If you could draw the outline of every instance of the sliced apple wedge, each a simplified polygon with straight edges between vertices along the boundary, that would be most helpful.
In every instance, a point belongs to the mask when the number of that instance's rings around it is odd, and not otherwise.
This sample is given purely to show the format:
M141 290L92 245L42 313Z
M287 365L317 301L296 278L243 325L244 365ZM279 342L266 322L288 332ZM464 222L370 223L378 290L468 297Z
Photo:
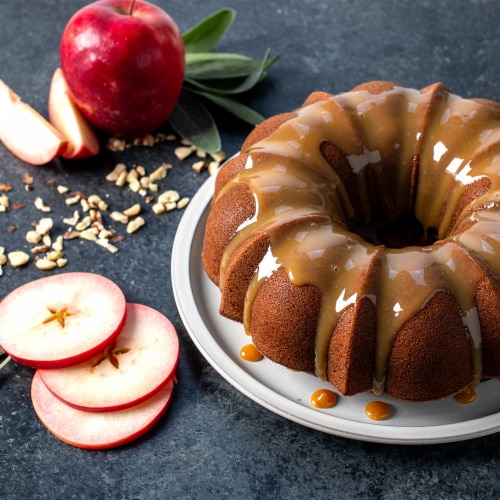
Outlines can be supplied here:
M81 113L71 98L64 76L61 69L57 68L54 73L52 79L49 93L48 106L49 120L62 134L67 140L67 146L62 156L68 159L76 159L88 157L95 155L99 152L99 143L96 134L91 126Z
M148 398L172 378L178 363L179 353L179 340L174 327L170 321L159 312L147 306L139 304L127 304L126 320L122 330L113 343L102 352L85 362L62 369L43 369L38 372L47 387L58 397L71 406L88 411L115 411L138 404Z
M36 371L32 381L31 396L34 409L38 417L51 433L63 441L76 447L92 450L107 449L125 444L143 435L155 425L167 409L170 402L175 382L171 380L158 391L149 399L138 405L120 411L108 412L89 412L76 409L66 404L56 397L45 385L40 375Z
M50 276L29 282L13 290L0 303L0 346L17 362L36 368L60 368L81 362L100 352L113 341L120 332L126 318L126 301L123 293L117 285L107 278L93 273L75 272Z
M48 121L39 113L29 105L23 102L19 96L0 79L0 140L15 156L28 163L35 165L43 165L55 159L65 150L67 142L63 135Z

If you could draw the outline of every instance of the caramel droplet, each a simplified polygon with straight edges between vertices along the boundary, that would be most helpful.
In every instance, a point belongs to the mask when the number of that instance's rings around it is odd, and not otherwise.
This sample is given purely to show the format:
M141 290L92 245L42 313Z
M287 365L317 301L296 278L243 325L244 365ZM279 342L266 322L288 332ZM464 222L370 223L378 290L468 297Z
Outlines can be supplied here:
M337 398L336 394L332 391L327 389L319 389L314 392L311 396L310 401L312 406L318 408L330 408L334 406L337 402Z
M463 404L469 404L476 400L476 393L475 389L469 386L455 396L456 401Z
M366 414L370 419L379 421L387 419L390 415L390 406L382 401L372 401L366 405L365 410Z
M248 344L244 346L243 346L240 351L240 357L245 360L251 362L255 362L260 361L263 357L263 356L254 344Z

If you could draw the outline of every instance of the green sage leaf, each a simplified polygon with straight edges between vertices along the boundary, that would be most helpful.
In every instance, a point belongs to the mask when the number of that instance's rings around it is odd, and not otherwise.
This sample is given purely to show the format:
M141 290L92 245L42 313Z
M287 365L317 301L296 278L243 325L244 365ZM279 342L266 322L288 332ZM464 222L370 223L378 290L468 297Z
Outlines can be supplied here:
M185 82L198 90L219 95L224 95L239 94L247 91L251 89L261 80L265 77L266 69L277 60L277 57L271 58L270 53L268 49L264 57L249 75L242 79L236 79L232 82L229 80L220 80L220 84L213 80L209 83L190 78L185 75ZM229 84L233 82L233 86Z
M194 94L184 89L168 119L168 122L175 132L190 142L197 147L209 153L214 153L221 150L221 139L216 125L212 116L203 104Z
M256 111L229 96L243 93L251 89L265 77L267 69L279 58L270 56L270 50L266 51L263 59L259 60L233 53L215 53L211 52L232 24L236 15L233 9L226 8L218 11L205 19L183 34L186 67L182 93L168 120L175 132L196 146L210 153L218 152L221 148L221 142L217 126L211 114L198 97L205 99L253 126L265 119Z
M233 93L236 94L245 92L251 89L264 77L266 73L266 69L275 62L278 58L277 56L273 58L270 57L270 50L268 49L258 68L254 71L237 87L233 89Z
M204 92L199 92L198 94L204 97L223 109L240 119L251 125L256 125L263 121L264 117L251 108L230 97L216 95Z
M241 77L247 77L259 68L261 63L260 61L238 54L214 53L190 53L186 55L186 67L185 74L188 79L199 80L225 79Z
M234 9L225 8L211 15L193 27L183 34L183 39L186 53L209 52L213 49L232 24L236 14Z

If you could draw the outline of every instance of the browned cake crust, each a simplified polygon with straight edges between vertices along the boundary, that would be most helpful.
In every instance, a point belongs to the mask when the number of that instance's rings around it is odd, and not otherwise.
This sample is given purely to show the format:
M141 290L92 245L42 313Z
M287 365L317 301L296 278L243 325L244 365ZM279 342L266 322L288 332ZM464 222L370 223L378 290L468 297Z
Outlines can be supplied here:
M469 384L473 377L473 366L470 346L458 306L452 296L447 292L438 292L420 312L406 323L395 338L387 367L385 391L394 398L403 400L424 401L439 399L444 394L456 394Z
M482 340L482 376L485 378L496 378L500 376L499 362L500 356L500 309L498 306L498 297L500 297L500 284L496 278L487 276L479 283L477 290L475 299L477 304L479 317L481 322Z
M254 303L255 307L252 312L250 320L250 329L254 343L265 356L294 370L314 372L315 356L315 334L321 302L321 294L314 286L306 285L298 287L291 283L284 268L280 268L269 277L259 290ZM265 310L267 314L260 314L258 310Z
M294 370L313 372L329 381L343 395L353 395L364 391L385 392L398 400L427 401L452 396L486 378L500 377L500 259L496 258L500 248L500 227L500 155L500 105L484 99L466 100L452 94L440 82L415 92L381 80L364 84L345 94L312 93L298 110L270 117L248 135L238 156L228 161L218 173L202 251L204 269L221 291L221 315L244 323L256 346L269 359ZM436 230L437 241L396 249L362 239L354 228L380 214L393 221L409 212L427 229Z
M376 312L373 303L364 296L357 304L349 307L341 316L330 339L328 354L328 379L337 389L341 393L345 395L353 395L371 390L375 369L376 331Z

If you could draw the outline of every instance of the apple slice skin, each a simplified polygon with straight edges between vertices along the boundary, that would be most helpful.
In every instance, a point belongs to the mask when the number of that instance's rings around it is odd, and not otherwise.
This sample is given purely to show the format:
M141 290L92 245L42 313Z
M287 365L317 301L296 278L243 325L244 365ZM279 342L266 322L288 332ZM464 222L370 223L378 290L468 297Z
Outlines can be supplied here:
M126 319L126 300L122 291L114 282L98 274L81 272L54 275L29 282L13 290L0 303L0 345L16 362L36 368L60 368L79 363L102 351L119 334ZM67 307L69 315L65 320L65 326L61 326L55 317L52 321L46 321L51 315L49 307L56 308Z
M174 388L174 383L172 379L150 398L139 405L120 411L108 412L86 412L67 405L50 392L39 375L36 371L32 380L31 393L32 403L36 414L49 431L64 442L73 446L89 450L102 450L124 445L140 437L150 430L161 418L169 406Z
M62 369L44 369L37 371L45 384L52 393L69 405L87 411L116 411L138 404L147 399L169 381L175 373L179 357L179 341L177 333L171 322L161 313L147 306L141 304L127 303L126 322L111 347L82 363Z
M50 88L48 104L49 120L55 127L67 140L67 146L62 154L63 158L70 159L80 159L96 155L100 151L99 142L93 128L83 116L70 96L66 81L62 72L61 68L56 68L53 75Z
M0 142L16 156L27 163L34 165L41 165L46 164L62 154L66 148L67 142L63 136L55 127L33 108L24 102L10 87L0 80Z

